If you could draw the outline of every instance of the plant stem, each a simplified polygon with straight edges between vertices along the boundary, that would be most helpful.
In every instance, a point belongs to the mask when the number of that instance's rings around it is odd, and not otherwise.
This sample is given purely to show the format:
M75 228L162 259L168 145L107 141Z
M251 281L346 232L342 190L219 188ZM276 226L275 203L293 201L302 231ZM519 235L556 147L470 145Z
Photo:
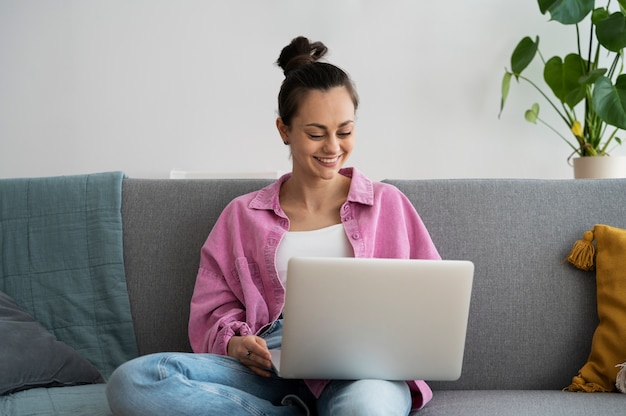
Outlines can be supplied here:
M591 70L592 61L593 39L593 24L590 24L589 37L588 55L587 66L587 72L588 74ZM578 31L578 24L576 25L577 29L577 36L579 36ZM580 49L579 51L579 55L582 56L582 54L580 54ZM596 51L596 56L597 54L598 51ZM599 50L599 44L598 46L598 50Z
M619 129L616 128L609 137L601 149L601 154L606 154L606 151L613 138L614 138Z
M580 154L580 149L572 144L571 142L558 131L555 129L550 125L543 120L537 116L537 120L547 127L555 133L572 148L575 152Z
M617 67L617 65L621 57L621 53L619 53L615 55L607 76L612 79L613 76Z
M519 74L518 78L524 80L534 87L548 102L559 115L562 119L568 126L569 127L571 127L571 123L561 110L559 110L549 97L532 81L529 79Z

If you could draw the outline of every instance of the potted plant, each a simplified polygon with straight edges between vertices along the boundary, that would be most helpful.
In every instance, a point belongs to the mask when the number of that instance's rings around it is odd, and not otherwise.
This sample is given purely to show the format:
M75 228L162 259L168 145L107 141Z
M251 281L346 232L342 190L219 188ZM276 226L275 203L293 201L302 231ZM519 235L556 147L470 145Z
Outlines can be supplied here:
M512 79L527 82L538 91L567 127L562 133L540 117L540 106L535 102L525 114L526 120L533 123L541 122L563 139L572 150L568 160L573 156L581 156L576 159L590 159L586 156L608 156L609 144L621 145L621 140L617 135L621 129L626 129L626 74L622 74L624 60L623 51L626 46L626 0L617 0L616 5L611 9L611 0L603 7L596 8L594 0L537 0L541 14L549 14L552 21L572 26L576 37L572 49L577 48L563 57L555 56L546 61L539 47L539 38L524 37L515 48L511 57L511 69L506 69L502 83L501 114L508 96ZM545 88L522 74L537 55L543 63L543 78L553 95L548 95ZM588 23L588 33L581 33L581 23L585 31Z

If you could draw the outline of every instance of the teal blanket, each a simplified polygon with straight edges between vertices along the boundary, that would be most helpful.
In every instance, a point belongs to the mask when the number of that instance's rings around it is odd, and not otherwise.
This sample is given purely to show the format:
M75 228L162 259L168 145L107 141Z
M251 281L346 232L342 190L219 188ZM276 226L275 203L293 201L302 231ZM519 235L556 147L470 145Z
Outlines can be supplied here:
M118 365L138 355L124 273L121 210L121 192L123 172L27 179L0 179L0 289L13 298L39 322L96 366L106 380Z

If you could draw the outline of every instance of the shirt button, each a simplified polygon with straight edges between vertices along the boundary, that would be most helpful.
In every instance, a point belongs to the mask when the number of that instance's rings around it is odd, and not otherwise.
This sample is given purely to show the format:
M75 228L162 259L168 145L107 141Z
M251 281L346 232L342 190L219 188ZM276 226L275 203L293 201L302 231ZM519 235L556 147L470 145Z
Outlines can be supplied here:
M352 235L352 239L357 240L360 238L360 234L358 233L353 233Z

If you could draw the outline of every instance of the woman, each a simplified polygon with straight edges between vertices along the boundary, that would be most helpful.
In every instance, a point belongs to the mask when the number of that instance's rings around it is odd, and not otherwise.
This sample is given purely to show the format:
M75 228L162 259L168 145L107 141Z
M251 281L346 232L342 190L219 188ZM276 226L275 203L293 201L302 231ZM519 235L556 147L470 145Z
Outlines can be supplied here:
M112 375L107 391L113 413L120 415L197 415L204 414L229 415L246 414L289 415L317 413L321 415L407 415L411 409L421 408L433 395L424 381L395 382L379 380L335 381L281 379L272 372L269 349L280 346L282 325L281 314L285 296L286 264L290 257L301 255L440 259L439 255L413 206L397 188L369 180L355 168L343 168L355 145L355 113L358 106L358 96L348 75L336 66L319 61L328 49L322 44L299 36L283 49L277 63L286 73L279 95L279 117L275 123L284 144L290 146L293 164L293 171L266 188L237 198L227 206L215 225L202 249L200 266L191 303L189 335L194 354L162 353L139 358L123 365Z

